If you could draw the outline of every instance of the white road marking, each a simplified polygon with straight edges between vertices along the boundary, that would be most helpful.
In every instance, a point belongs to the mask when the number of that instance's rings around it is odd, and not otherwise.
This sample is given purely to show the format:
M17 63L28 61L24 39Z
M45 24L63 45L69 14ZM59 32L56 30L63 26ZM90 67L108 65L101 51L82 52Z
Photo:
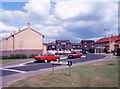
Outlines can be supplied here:
M26 62L16 65L9 66L1 67L0 68L1 69L9 68L14 67L25 66L25 64L30 63L35 61L28 61L30 62Z
M21 73L25 73L27 72L23 71L12 69L1 69L3 70L12 71Z
M83 58L87 56L84 55L80 57L82 57Z

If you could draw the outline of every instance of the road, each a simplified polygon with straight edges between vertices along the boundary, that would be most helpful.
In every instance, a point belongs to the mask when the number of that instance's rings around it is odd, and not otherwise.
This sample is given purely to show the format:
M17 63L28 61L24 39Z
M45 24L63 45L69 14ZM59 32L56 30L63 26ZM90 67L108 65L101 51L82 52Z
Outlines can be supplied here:
M0 74L0 78L4 81L2 81L2 85L5 86L11 82L22 78L25 77L30 76L36 73L40 72L40 70L44 69L48 69L52 67L51 63L47 62L49 63L35 63L33 58L33 61L22 63L16 65L8 66L5 67L0 70L1 73L2 71L2 74ZM94 54L86 54L88 55L84 55L87 57L72 59L65 59L60 61L66 61L71 60L73 64L86 62L91 61L98 60L103 58L107 56L104 55ZM57 65L56 67L58 67Z

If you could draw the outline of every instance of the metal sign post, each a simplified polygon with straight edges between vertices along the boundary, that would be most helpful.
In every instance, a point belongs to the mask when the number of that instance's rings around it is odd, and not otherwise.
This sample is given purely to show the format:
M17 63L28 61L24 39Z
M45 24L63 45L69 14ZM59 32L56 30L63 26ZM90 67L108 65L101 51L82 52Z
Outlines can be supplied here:
M71 71L72 61L68 61L69 71L69 77L71 75Z
M71 75L71 71L72 61L63 62L59 61L61 62L51 61L52 67L53 65L52 71L54 75L54 65L68 65L69 67L69 75Z
M53 75L54 73L54 64L53 66Z

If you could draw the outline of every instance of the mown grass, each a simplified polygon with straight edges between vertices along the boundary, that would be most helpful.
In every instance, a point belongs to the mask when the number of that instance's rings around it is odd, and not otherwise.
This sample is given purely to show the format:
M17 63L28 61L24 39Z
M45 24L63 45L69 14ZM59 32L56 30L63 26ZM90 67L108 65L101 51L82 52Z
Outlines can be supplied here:
M5 64L14 62L22 60L28 60L28 58L24 59L6 59L0 60L2 64Z
M68 73L68 69L66 69L56 70L54 74L51 72L45 72L38 75L26 78L18 81L9 86L10 87L118 87L118 61L116 60L111 60L113 61L99 62L90 63L86 65L81 65L76 67L72 67L71 70L71 74L69 77Z

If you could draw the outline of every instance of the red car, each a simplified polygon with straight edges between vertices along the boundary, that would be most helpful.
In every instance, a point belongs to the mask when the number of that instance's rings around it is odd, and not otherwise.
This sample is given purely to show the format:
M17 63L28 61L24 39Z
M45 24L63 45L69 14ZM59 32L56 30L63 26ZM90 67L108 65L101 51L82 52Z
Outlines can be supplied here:
M69 57L67 58L80 58L82 55L82 53L78 52L73 52L67 56Z
M35 60L40 61L48 62L49 61L56 61L60 60L60 56L56 56L56 55L49 53L45 53L47 54L39 54L39 55L34 57Z

